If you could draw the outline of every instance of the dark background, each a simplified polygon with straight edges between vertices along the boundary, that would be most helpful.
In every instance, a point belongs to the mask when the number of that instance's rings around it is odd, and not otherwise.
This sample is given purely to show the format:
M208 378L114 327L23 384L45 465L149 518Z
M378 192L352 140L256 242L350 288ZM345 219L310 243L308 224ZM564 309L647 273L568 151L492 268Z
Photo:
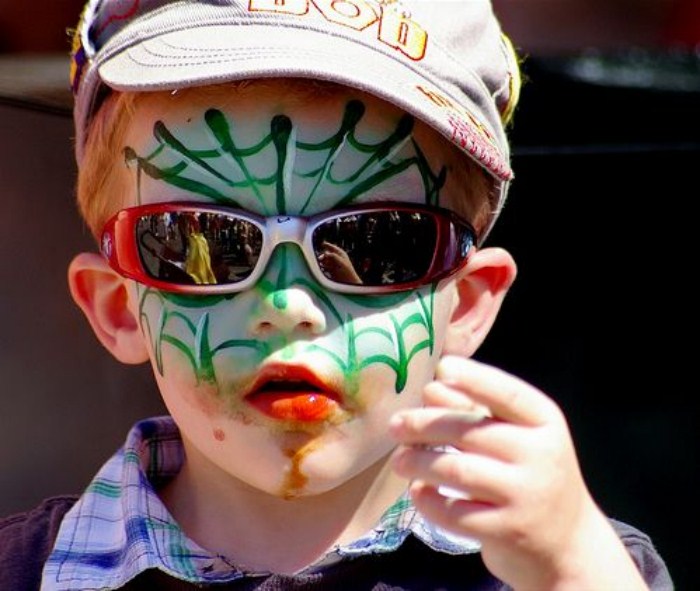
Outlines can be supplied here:
M700 522L697 504L698 428L696 365L697 346L696 279L698 171L700 164L700 78L696 78L696 92L673 90L672 73L684 59L677 55L655 57L637 51L606 60L619 66L613 77L587 83L569 74L578 60L531 60L525 67L531 78L513 128L516 178L510 200L489 241L507 246L519 263L520 276L490 337L478 356L522 376L552 395L563 407L569 419L587 483L601 506L610 516L627 521L649 533L669 565L678 589L700 589L697 569L690 566L699 546L693 528ZM620 71L629 65L645 70L655 82L648 87L619 85ZM700 75L700 62L690 68Z
M668 563L678 589L700 589L700 577L690 563L699 548L691 528L697 525L697 380L692 372L697 351L695 301L697 180L700 167L700 54L667 45L672 18L660 19L660 8L682 3L669 1L609 2L601 13L586 13L588 26L564 34L581 3L535 0L552 19L538 22L518 1L501 0L507 27L528 55L524 67L528 79L512 132L516 177L507 206L488 242L509 248L519 265L519 276L495 327L478 356L526 379L556 398L569 418L586 479L596 499L610 516L629 522L649 533ZM0 57L0 381L0 515L29 508L48 495L79 491L121 442L134 419L164 411L147 367L121 367L99 345L71 300L65 282L66 265L77 251L95 248L74 207L72 129L61 84L66 66L62 58L10 53ZM3 28L7 10L0 19L0 50L56 49L56 45L38 46L17 28ZM622 30L600 28L602 18L624 25L625 5L640 18L628 19L626 37L644 48L616 47L610 40ZM697 20L676 29L678 39L699 27ZM573 54L572 45L592 42L596 48ZM38 81L23 74L49 65Z

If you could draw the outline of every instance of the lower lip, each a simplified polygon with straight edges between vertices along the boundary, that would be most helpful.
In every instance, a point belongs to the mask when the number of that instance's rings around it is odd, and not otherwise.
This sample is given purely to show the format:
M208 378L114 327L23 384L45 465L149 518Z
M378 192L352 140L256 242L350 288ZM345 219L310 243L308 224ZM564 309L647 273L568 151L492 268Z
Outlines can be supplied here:
M323 393L315 392L288 392L278 391L272 392L259 393L248 399L249 403L262 413L269 417L277 420L301 422L317 422L327 420L337 406L337 402Z

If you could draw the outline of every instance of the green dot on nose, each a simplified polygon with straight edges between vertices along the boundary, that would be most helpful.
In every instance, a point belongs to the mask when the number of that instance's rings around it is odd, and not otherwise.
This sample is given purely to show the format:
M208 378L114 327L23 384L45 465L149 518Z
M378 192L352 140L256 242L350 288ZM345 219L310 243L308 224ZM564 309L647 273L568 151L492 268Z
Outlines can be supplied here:
M288 302L287 294L283 291L278 291L273 294L273 305L278 309L283 310L287 308Z

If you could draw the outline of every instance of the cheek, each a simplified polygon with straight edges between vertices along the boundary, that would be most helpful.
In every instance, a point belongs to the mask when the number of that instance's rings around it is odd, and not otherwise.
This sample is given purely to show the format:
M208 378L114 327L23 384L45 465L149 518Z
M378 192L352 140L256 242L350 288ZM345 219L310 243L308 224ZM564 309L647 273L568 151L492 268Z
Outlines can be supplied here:
M217 393L217 387L210 383L196 383L191 372L181 371L175 369L162 375L155 371L156 380L164 402L171 415L177 418L186 416L190 418L189 422L196 417L212 419L220 414L223 408Z
M204 299L169 295L148 288L139 290L138 316L142 331L149 344L153 363L158 373L166 376L175 375L180 379L189 372L189 379L197 384L216 381L215 362L222 351L237 349L244 352L246 341L240 337L245 330L239 319L246 317L245 311L238 306L236 298L232 301L215 297Z
M392 390L395 396L403 396L405 390L421 387L433 377L435 366L443 347L455 292L453 282L445 282L438 286L427 286L386 307L380 312L357 316L353 328L352 344L357 353L362 374L362 397L366 398L369 391L379 390L389 378L393 378ZM375 300L365 305L375 305L382 300Z

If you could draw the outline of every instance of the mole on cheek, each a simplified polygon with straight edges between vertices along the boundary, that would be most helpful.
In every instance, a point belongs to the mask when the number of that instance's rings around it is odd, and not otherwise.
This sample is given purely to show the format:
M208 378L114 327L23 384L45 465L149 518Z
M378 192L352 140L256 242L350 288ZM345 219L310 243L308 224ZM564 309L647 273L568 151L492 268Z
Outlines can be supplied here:
M213 433L214 437L217 441L224 441L226 437L224 432L222 429L216 428L218 429L214 429Z

